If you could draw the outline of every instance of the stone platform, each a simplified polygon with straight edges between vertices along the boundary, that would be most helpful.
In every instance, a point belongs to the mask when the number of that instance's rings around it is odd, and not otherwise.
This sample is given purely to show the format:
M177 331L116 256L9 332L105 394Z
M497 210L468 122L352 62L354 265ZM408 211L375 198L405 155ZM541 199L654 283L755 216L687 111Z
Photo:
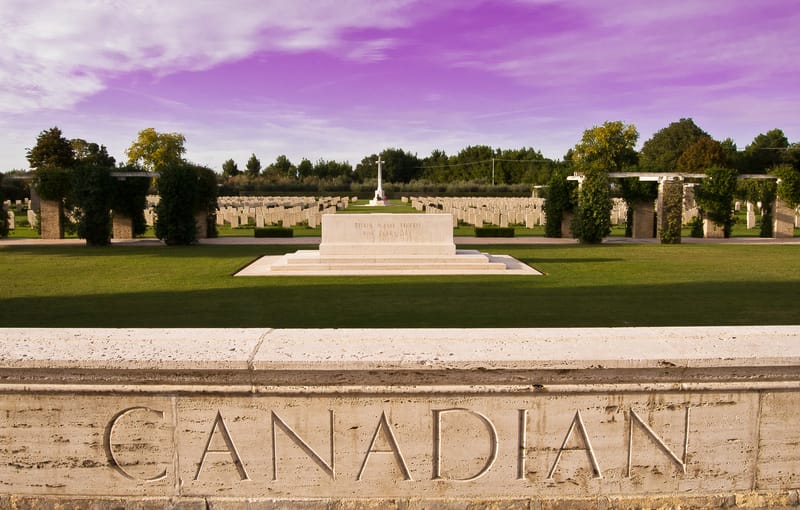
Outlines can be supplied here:
M219 329L0 329L0 508L197 509L394 509L796 508L800 483L800 427L795 419L800 402L800 327L760 327L536 329L320 330Z
M281 256L264 256L235 275L238 276L308 275L540 275L538 271L507 255L492 255L474 250L457 250L453 238L452 216L443 214L341 214L322 216L322 239L318 250L304 250Z

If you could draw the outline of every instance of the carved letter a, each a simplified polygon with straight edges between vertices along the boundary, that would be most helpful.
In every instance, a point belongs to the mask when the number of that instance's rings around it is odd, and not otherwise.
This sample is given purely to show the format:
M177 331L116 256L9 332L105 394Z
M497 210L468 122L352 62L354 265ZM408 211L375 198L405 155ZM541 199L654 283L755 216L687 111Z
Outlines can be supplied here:
M234 443L222 416L220 411L218 411L213 425L204 449L203 454L196 473L194 480L198 480L207 457L209 453L218 454L230 454L241 480L250 480ZM227 449L217 450L211 450L210 447L212 441L217 430L221 434Z

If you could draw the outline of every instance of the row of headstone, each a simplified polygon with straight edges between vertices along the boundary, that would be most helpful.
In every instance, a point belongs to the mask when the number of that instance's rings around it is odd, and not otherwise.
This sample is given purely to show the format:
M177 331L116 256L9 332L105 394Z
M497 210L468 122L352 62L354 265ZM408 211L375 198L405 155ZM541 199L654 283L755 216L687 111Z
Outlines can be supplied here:
M452 215L454 227L460 223L476 226L482 226L487 224L505 227L512 225L524 225L530 228L544 224L544 211L543 206L544 200L540 198L499 198L477 197L402 197L401 201L409 203L418 211L428 213L448 213Z
M454 218L454 225L461 223L474 226L482 226L486 224L504 227L511 225L523 225L528 228L544 225L546 221L544 210L544 199L537 197L516 198L464 197L451 198L447 197L401 197L402 202L411 204L415 209L428 213L451 213ZM627 206L623 199L614 199L611 216L612 224L625 223L627 216Z
M336 196L314 197L254 196L243 197L232 196L218 197L218 207L216 211L216 221L218 226L229 225L235 229L243 225L254 224L257 228L280 224L286 227L291 227L302 224L307 224L311 228L317 228L321 223L322 214L332 214L339 210L347 208L357 197L340 197ZM159 196L148 196L145 217L146 222L150 227L155 224L156 215L155 210L158 203Z
M322 214L332 214L339 210L349 208L351 197L264 197L220 197L218 201L220 206L217 212L217 224L221 226L226 223L235 228L242 225L253 224L258 228L270 225L282 225L286 227L292 227L297 225L306 224L311 228L317 228L321 223Z

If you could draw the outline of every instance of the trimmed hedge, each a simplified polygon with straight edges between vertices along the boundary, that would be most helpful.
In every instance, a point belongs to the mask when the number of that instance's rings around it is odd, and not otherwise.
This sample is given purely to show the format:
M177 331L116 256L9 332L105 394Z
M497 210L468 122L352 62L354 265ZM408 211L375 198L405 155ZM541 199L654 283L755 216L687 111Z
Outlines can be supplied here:
M475 227L475 237L500 237L509 238L514 237L515 233L514 228L510 227Z
M284 227L265 227L263 228L258 228L254 229L254 237L259 238L289 238L293 237L293 229Z

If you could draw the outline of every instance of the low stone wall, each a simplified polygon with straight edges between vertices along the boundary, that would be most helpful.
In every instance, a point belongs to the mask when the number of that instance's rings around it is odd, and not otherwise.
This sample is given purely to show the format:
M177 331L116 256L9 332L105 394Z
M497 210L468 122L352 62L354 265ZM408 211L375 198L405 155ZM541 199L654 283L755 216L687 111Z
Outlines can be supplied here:
M0 508L468 508L481 507L539 509L560 508L784 508L797 505L800 485L800 427L795 420L800 399L800 327L735 327L727 328L679 328L435 330L196 330L0 329L0 452Z

